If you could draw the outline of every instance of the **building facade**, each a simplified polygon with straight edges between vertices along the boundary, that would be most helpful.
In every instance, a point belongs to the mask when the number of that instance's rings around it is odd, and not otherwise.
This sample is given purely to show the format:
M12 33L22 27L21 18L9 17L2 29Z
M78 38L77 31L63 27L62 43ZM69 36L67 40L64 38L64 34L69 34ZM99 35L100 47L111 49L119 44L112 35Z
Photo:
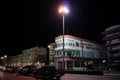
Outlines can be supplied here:
M48 45L49 51L49 65L54 65L54 55L55 45L56 47L55 43L52 43Z
M42 47L40 47L36 46L38 47L33 47L29 49L24 50L21 52L23 53L15 56L13 56L9 57L8 65L11 66L22 66L31 65L42 66L46 64L46 58L47 52L46 48Z
M111 26L108 28L104 30L106 31L102 32L103 37L103 41L105 41L105 45L107 49L108 53L108 66L110 70L117 70L118 71L119 70L120 72L119 66L120 68L120 25L115 25Z
M55 59L55 64L57 69L59 69L63 67L64 65L64 69L67 70L78 70L91 69L95 68L94 69L99 66L102 61L103 60L106 53L105 49L102 46L87 40L80 38L69 35L64 35L64 58L63 55L63 36L59 36L55 38L55 40L56 46L54 55ZM63 66L63 62L64 60L64 64Z

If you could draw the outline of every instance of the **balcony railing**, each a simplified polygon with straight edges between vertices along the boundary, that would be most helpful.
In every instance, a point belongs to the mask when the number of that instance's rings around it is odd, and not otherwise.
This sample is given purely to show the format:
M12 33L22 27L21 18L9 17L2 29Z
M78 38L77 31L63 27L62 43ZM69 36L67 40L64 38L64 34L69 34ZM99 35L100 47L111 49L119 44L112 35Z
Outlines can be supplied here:
M100 33L103 35L112 34L110 33L120 32L120 31L119 27L118 29L110 30L111 31L107 31Z
M120 35L113 35L115 36L108 37L104 37L103 40L104 41L110 40L118 38L120 38Z
M115 42L117 43L106 43L105 45L106 47L111 46L120 45L120 42Z
M112 50L113 49L108 49L108 51L112 53L117 52L119 52L120 50L120 49L116 49Z

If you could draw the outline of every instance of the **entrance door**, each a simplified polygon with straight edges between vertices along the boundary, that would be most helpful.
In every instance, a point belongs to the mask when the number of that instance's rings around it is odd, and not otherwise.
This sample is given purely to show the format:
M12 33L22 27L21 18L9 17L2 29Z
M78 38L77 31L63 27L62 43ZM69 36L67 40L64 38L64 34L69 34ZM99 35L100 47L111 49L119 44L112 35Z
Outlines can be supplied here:
M58 61L58 69L63 69L63 63L60 61Z
M73 61L67 61L67 70L73 70Z

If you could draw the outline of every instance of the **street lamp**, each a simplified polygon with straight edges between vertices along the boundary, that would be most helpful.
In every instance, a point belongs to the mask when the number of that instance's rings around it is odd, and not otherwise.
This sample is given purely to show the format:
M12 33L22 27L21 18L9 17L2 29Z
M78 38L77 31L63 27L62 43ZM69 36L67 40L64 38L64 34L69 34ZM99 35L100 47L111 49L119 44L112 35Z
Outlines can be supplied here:
M7 58L7 55L4 55L5 58Z
M1 57L2 60L4 57Z
M84 70L84 65L83 67L84 63L84 59L83 48L84 47L83 44L83 40L81 38L81 47L82 51L81 49L82 53L82 62L83 72Z
M5 61L5 67L7 63L7 55L4 55Z
M6 66L7 62L7 55L5 55L1 57L1 59L3 63L4 66Z
M65 28L64 30L65 24L65 14L68 14L69 12L68 8L64 5L62 5L59 9L59 13L62 14L63 18L63 69L65 69L65 63L64 58L65 54L64 47L64 36Z

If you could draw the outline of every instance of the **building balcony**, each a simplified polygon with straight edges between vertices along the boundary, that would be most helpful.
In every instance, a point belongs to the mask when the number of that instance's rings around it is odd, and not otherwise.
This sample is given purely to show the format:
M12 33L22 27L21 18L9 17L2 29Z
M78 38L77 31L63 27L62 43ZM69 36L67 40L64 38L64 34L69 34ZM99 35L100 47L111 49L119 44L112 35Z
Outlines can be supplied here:
M113 62L109 64L112 66L120 66L120 62Z
M117 29L115 29L107 31L100 33L103 35L112 34L110 33L120 32L120 27Z
M120 45L120 42L115 42L117 43L108 43L104 45L107 47L113 46Z
M111 53L118 52L120 51L120 49L115 49L113 50L111 49L107 50Z
M104 36L103 41L107 41L115 39L120 38L120 35L115 35L110 37L105 37Z
M113 60L113 61L116 60L120 60L120 55L118 56L113 56L109 58Z

